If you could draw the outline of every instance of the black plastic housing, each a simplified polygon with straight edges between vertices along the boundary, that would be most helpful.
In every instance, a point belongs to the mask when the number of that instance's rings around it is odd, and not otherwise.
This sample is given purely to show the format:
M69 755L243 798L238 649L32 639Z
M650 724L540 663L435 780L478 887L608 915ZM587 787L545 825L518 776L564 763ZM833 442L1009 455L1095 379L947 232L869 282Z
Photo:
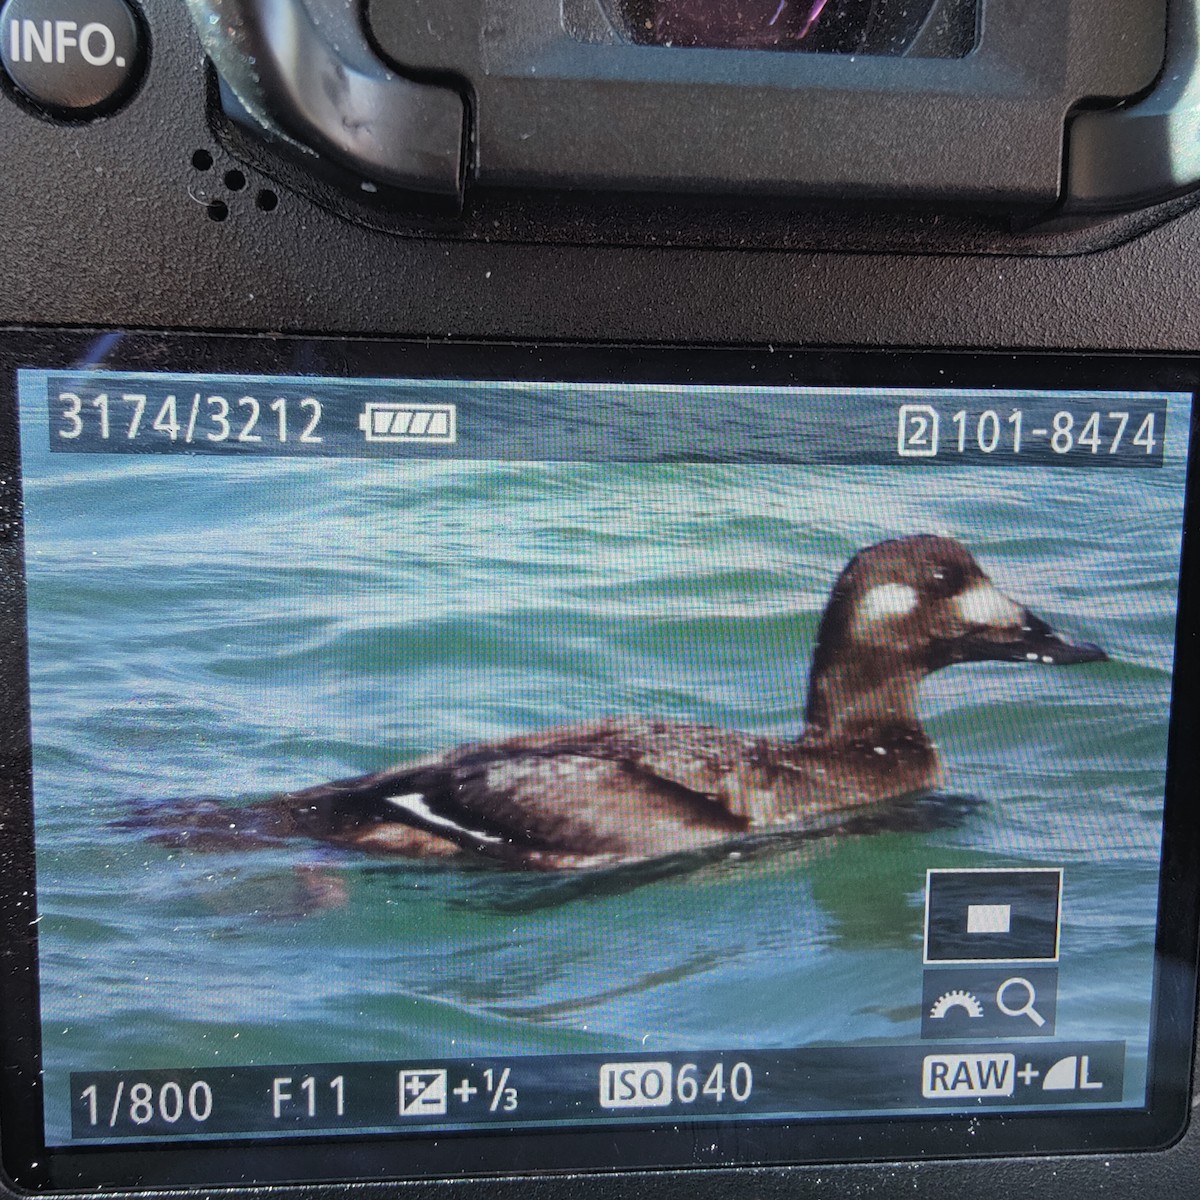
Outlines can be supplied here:
M1200 255L1200 214L1185 201L1142 217L1087 228L1017 231L1001 219L948 216L946 210L859 212L648 195L640 200L480 190L460 219L426 219L387 198L347 198L342 179L301 156L288 162L232 129L218 108L213 75L181 4L146 12L152 48L145 85L122 111L92 123L64 126L8 101L0 138L0 210L9 222L0 246L0 324L9 329L112 328L253 334L379 335L438 343L448 352L477 338L501 341L551 357L561 342L655 347L881 349L901 362L909 350L1180 356L1188 379L1200 357L1200 310L1193 267ZM520 1176L497 1164L488 1179L359 1186L355 1194L505 1197L723 1196L738 1191L766 1198L814 1196L833 1187L846 1197L976 1197L1195 1194L1200 1171L1200 1134L1193 1125L1176 1144L1157 1152L967 1159L965 1140L948 1131L944 1156L906 1162L904 1145L888 1146L886 1161L730 1170L715 1159L686 1170L645 1171L640 1161L621 1174ZM985 200L1000 195L1039 207L1058 198L1062 121L1068 105L1089 97L1133 94L1152 81L1158 61L1148 52L1114 90L1066 89L1058 69L1048 66L1041 104L1054 111L1055 136L1034 112L1027 142L994 113L1005 104L1003 78L989 102L911 101L940 167L950 138L972 161L941 181ZM648 93L614 88L617 129L593 118L601 159L592 173L555 166L574 144L555 121L565 107L560 85L521 78L511 66L481 80L478 105L492 87L498 144L480 124L479 183L525 184L545 167L566 188L611 187L603 166L628 165L627 184L666 186L627 158L618 130L640 126L655 108ZM471 3L449 7L421 4L373 18L376 37L407 69L453 74L467 69L451 48L474 50L493 10ZM826 196L845 195L848 156L868 158L874 181L931 200L938 190L881 130L870 142L829 148L822 167ZM1071 33L1095 62L1115 53L1122 6L1113 5L1111 22L1075 5ZM679 188L707 186L703 149L729 155L742 126L713 138L699 122L698 144L680 147ZM414 57L404 28L408 20L432 21L443 36ZM1067 7L1011 5L1052 26L1065 33ZM305 1196L344 1197L351 1189L329 1183L302 1189ZM521 145L520 105L544 123ZM837 96L819 88L807 104L835 111ZM762 135L777 166L797 155ZM20 846L4 843L5 870L18 872ZM547 35L540 29L512 35L527 51ZM814 84L834 69L818 60L805 68ZM515 109L499 103L506 90L519 98ZM766 190L785 191L779 174ZM239 1184L236 1164L223 1182Z
M529 186L934 201L1010 207L1046 208L1059 194L1066 115L1084 103L1114 104L1150 87L1162 63L1164 11L1158 4L1068 3L1030 6L1011 0L991 0L981 14L979 42L970 54L954 58L844 56L649 47L625 43L607 26L596 0L577 0L563 8L555 1L445 7L372 3L368 9L369 26L382 52L400 69L447 72L466 80L473 97L473 173L480 186Z

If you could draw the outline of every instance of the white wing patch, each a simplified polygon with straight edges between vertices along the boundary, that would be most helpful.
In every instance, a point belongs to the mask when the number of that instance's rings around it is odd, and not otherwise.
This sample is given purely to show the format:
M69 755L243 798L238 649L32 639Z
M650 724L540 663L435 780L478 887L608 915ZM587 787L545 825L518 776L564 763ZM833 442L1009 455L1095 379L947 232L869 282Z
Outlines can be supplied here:
M888 583L874 586L864 595L859 611L859 616L870 623L891 616L903 616L913 611L919 601L916 589L909 585L894 583Z
M981 583L960 594L955 601L960 615L967 625L1010 627L1020 624L1022 616L1022 609L990 583Z
M502 845L504 839L498 836L487 834L467 828L433 811L426 802L422 793L413 793L397 796L387 797L386 802L419 818L426 823L460 833L475 841Z

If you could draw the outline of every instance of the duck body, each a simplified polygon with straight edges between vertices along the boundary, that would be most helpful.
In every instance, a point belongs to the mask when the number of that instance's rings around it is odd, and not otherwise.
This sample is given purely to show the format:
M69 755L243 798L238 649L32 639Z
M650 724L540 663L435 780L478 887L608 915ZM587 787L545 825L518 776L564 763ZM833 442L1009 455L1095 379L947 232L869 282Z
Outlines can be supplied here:
M943 773L938 752L920 722L919 686L930 673L960 662L998 661L1063 665L1104 660L1105 652L1088 642L1071 642L998 590L965 548L951 538L923 535L879 543L857 554L838 577L820 623L810 675L804 732L793 740L640 717L600 720L461 748L382 771L281 794L241 811L240 825L273 838L302 836L382 855L437 859L468 854L518 867L559 870L609 865L701 849L741 834L819 828L841 813L936 787Z
M285 794L272 802L271 833L286 836L303 835L380 854L443 857L467 851L514 865L547 869L591 867L700 849L739 834L819 826L839 811L935 786L941 773L937 753L924 737L831 748L708 727L645 719L612 719L565 727L455 751L381 772Z

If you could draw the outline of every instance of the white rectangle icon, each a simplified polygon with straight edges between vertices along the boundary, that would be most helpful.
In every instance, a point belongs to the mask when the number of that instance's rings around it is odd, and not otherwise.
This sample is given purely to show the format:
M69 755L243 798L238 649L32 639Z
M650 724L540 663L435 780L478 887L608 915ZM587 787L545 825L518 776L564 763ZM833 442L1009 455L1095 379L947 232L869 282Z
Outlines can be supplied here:
M897 454L902 457L937 457L939 445L939 414L930 404L906 404L899 408L898 419Z
M359 416L358 425L368 442L452 444L456 442L456 404L420 404L368 402Z
M1014 1095L1016 1077L1015 1056L1010 1053L980 1053L976 1054L961 1054L927 1055L923 1061L922 1082L922 1096L927 1099L952 1099L982 1097L1005 1097Z
M673 1097L673 1068L670 1062L619 1062L602 1064L599 1076L599 1099L602 1109L630 1109L664 1107L671 1104Z
M1052 963L1058 961L1063 885L1063 869L1055 867L1018 868L985 867L981 868L930 868L926 869L923 964L943 966L975 964L991 962L1030 963ZM1053 911L1046 914L1046 919L1053 918L1055 934L1052 953L1029 953L1008 945L1002 955L995 952L995 944L981 940L967 942L961 954L931 953L931 931L933 923L932 901L935 877L948 876L968 877L1007 874L1021 877L1057 876L1056 900ZM1013 903L996 904L987 902L976 905L967 902L955 913L955 929L969 937L986 931L967 928L969 909L1005 908L1009 909L1007 936L1013 937ZM1020 883L1018 879L1011 894L1020 896ZM1023 915L1018 905L1016 916L1019 927Z
M1011 920L1011 904L969 904L967 910L967 934L1006 934L1010 932Z

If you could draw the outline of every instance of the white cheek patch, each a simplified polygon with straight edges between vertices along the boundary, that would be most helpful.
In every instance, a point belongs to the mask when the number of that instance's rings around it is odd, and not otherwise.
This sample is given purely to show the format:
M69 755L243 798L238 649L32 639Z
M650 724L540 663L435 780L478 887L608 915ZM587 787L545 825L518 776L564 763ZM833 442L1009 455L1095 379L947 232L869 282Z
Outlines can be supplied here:
M917 607L918 598L917 591L909 585L889 583L876 586L866 593L861 603L858 615L862 621L872 622L889 617L908 615Z
M963 621L968 625L1002 627L1018 626L1022 618L1022 609L990 583L977 585L960 594L954 602Z

